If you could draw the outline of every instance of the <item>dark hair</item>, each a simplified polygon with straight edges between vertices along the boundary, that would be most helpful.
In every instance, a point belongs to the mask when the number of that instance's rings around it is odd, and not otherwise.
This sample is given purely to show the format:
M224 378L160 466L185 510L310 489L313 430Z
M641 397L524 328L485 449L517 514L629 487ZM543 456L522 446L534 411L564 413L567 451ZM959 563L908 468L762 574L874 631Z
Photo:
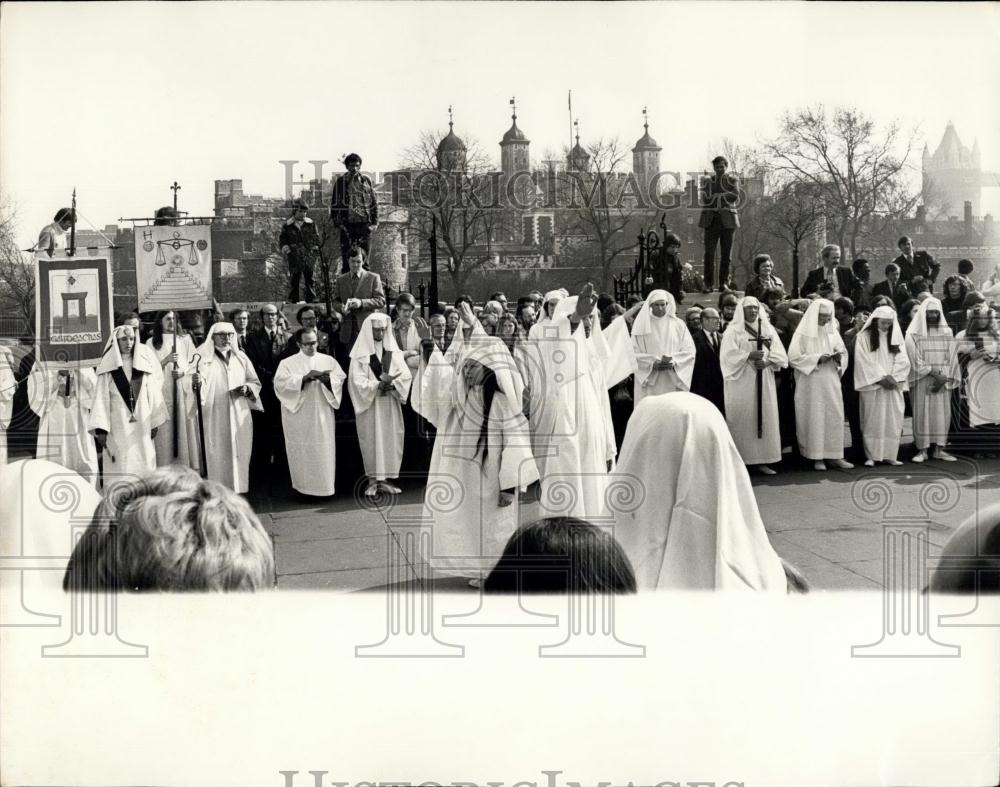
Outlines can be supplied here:
M612 302L605 309L601 311L601 323L602 329L607 327L613 321L615 317L625 314L626 309L616 302Z
M482 467L485 468L488 455L489 420L493 401L497 392L500 388L493 370L483 365L485 372L483 383L482 421L476 447L476 456L482 453Z
M301 209L304 210L308 210L308 206L304 199L300 197L293 200L291 204L293 211Z
M416 309L416 301L414 297L411 293L404 291L397 294L395 304L397 308L402 303L410 306L411 308Z
M485 580L483 587L486 593L636 593L636 581L633 569L624 551L610 533L584 520L572 517L553 517L539 520L520 527L509 539L497 564Z
M243 313L249 314L248 310L240 308L236 308L231 310L228 316L228 321L233 322L238 315Z
M784 300L786 296L784 289L779 287L768 287L763 291L761 298L761 302L767 303L769 298L776 297L780 300Z
M727 166L729 163L725 156L719 155L712 159L712 164L714 168L716 163L721 162Z
M852 269L855 274L859 273L862 267L869 264L868 260L865 258L856 258L852 263Z
M884 305L888 306L896 312L897 308L893 300L887 296L883 295L878 295L873 298L870 304L870 309L873 310L879 306Z
M60 223L66 219L75 220L75 213L73 209L64 207L59 209L56 213L52 221Z
M868 327L870 345L872 352L877 352L880 346L880 333L878 329L878 318L875 318ZM894 355L901 351L899 345L891 344L892 330L891 327L888 333L889 341L889 352Z
M475 304L471 296L467 294L461 294L456 297L454 304L454 307L457 309L460 303L464 302L468 303L471 307Z
M345 157L344 162L345 167L349 167L353 163L362 164L362 159L360 155L356 153L350 153Z
M847 314L853 315L855 308L853 301L849 297L841 296L834 301L834 306L835 312L838 308L849 313Z
M958 273L961 275L967 275L972 273L974 269L974 264L970 259L964 258L958 261Z
M600 315L602 314L607 307L615 302L615 299L610 295L606 293L600 293L598 296L596 305Z
M495 291L489 295L489 300L493 300L498 301L501 297L506 301L506 294L502 291Z
M673 245L680 246L682 245L682 241L680 237L676 234L672 232L667 232L664 237L663 244L664 247L668 247Z
M165 206L156 210L154 214L154 226L169 226L179 215L177 211L171 206Z
M900 267L896 263L890 262L885 266L884 273L887 279L891 271L900 272Z
M721 312L723 305L727 298L730 298L738 304L739 299L733 292L729 291L730 292L721 292L719 296L718 303L718 308Z
M903 235L905 236L901 236L897 242L897 248L901 248L905 243L910 242L912 243L911 237Z
M769 254L763 254L763 253L755 256L752 264L753 270L755 274L758 274L760 266L765 262L773 262Z
M643 303L643 298L637 295L633 294L634 295L629 295L626 302L629 309L630 308L639 303Z
M930 286L926 279L922 276L914 276L909 284L909 288L912 295L916 296L922 292L930 292Z
M987 301L985 296L978 291L972 291L967 293L963 302L962 307L963 309L967 310L979 304L986 303Z
M309 311L313 311L315 315L316 311L313 306L307 304L299 308L296 314L296 320L301 326L302 318L303 314Z
M154 323L152 327L152 338L154 348L158 350L163 346L163 335L162 320L167 314L174 313L175 333L179 335L185 335L182 326L181 328L179 317L175 311L170 310L156 312Z
M308 332L317 333L317 337L318 336L317 329L313 328L305 328L303 327L296 330L293 335L296 345L301 345L303 335Z

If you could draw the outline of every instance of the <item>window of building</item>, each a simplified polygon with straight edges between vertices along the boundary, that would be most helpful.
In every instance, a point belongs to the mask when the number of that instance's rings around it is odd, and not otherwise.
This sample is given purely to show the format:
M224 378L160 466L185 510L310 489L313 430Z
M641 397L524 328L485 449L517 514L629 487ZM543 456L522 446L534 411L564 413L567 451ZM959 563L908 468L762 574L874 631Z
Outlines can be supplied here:
M407 254L403 252L400 256L401 266L404 270L407 266Z
M252 253L254 249L253 248L253 238L248 238L243 240L243 253Z

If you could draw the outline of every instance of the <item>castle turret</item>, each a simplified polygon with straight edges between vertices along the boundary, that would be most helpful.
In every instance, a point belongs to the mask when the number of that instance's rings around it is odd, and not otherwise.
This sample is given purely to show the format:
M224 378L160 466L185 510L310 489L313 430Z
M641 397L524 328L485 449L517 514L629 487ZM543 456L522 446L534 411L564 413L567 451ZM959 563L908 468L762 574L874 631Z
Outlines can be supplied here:
M437 148L437 167L439 171L452 172L465 172L467 165L467 149L465 144L453 131L452 107L449 105L449 132L440 142Z
M945 217L963 215L965 201L971 202L974 215L980 215L982 176L978 143L974 144L972 151L963 145L953 124L949 121L941 140L933 154L929 156L926 147L923 156L923 201L936 213Z
M632 150L633 158L633 171L638 181L641 192L644 197L649 197L649 190L652 180L659 171L659 157L662 149L650 135L647 112L644 107L643 111L644 123L644 134L637 142Z
M511 181L518 173L522 173L514 183L514 195L519 206L526 206L531 195L532 187L530 175L530 168L529 149L530 141L517 125L516 103L513 97L510 102L512 109L512 125L504 135L500 142L501 156L501 168L505 181Z
M579 129L579 125L578 121L574 121L574 126L576 130L575 138L576 144L569 152L567 159L568 170L571 172L589 172L590 168L590 156L584 148L580 144Z

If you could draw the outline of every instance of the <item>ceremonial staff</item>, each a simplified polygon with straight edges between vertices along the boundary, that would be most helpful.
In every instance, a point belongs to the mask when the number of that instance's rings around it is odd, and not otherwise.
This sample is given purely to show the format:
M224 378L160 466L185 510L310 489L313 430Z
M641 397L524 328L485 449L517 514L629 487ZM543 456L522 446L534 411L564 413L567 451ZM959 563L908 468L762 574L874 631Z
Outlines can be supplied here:
M757 438L761 439L763 435L763 369L758 367L756 379L757 429ZM761 354L764 347L770 347L770 339L765 339L762 334L762 319L758 317L757 335L755 341L756 351ZM760 360L764 360L762 356Z
M195 397L200 441L200 468L202 478L207 478L207 459L205 441L202 406L200 394L201 390L200 373L199 366L201 358L200 354L196 353L191 357L195 364L195 372L198 382L193 385L193 389Z
M171 372L173 389L173 417L172 421L173 435L173 454L175 459L179 459L179 426L180 416L178 404L179 388L179 382L176 375L177 367L177 363L175 359L173 364L173 368ZM173 328L173 354L176 359L177 353L177 337L179 325L178 314L173 310L171 313L174 323Z

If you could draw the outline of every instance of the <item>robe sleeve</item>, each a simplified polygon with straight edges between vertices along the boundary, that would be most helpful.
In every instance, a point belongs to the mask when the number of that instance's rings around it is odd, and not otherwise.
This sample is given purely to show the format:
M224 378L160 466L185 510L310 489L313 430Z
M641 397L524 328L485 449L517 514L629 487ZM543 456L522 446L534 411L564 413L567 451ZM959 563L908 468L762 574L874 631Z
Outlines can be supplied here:
M638 360L629 333L627 322L620 316L614 319L603 333L611 353L607 366L606 381L610 389L638 371Z
M331 357L332 362L329 369L330 383L329 389L321 383L318 383L321 387L324 397L333 409L339 409L342 399L343 387L346 377L345 373L338 362Z
M922 342L918 341L914 335L908 334L905 339L905 346L910 366L910 377L914 381L928 375L932 369L931 365L928 363Z
M900 389L904 391L908 389L908 381L910 370L910 363L907 352L902 349L893 356L893 366L892 375L900 385Z
M745 367L749 364L748 358L749 350L744 349L736 331L728 330L723 333L720 348L720 367L725 380L734 380L741 376Z
M393 390L399 397L402 402L406 402L409 393L412 377L409 367L404 359L402 353L396 354L394 352L391 367L393 375L398 375L393 381Z
M769 334L771 341L770 347L765 350L765 359L770 365L773 370L787 368L789 364L788 355L780 338L772 325Z
M652 385L659 373L658 369L654 368L655 363L660 357L647 351L646 335L633 335L632 342L636 364L636 377L641 387Z
M674 325L675 339L677 339L675 352L672 358L674 365L674 370L669 370L671 374L675 375L684 390L690 390L696 354L696 349L690 332L682 321L678 320Z
M150 407L150 419L149 423L151 428L158 428L169 420L169 415L162 390L162 376L157 384L150 384L146 393ZM149 381L143 381L144 389L148 382L156 382L156 375L149 375L153 379Z
M871 350L869 336L864 332L859 333L855 342L854 357L854 386L857 391L875 390L878 386L878 382L885 376L879 367L876 354Z
M504 490L518 487L523 493L530 484L539 479L539 474L532 452L527 423L519 409L514 410L514 405L504 397L505 402L502 413L502 450L499 469L499 489ZM495 420L491 412L491 420Z
M28 380L28 400L30 409L40 417L45 413L55 392L51 374L36 364L29 375Z
M292 365L286 360L279 362L274 379L274 392L281 406L290 413L295 414L300 410L304 401L304 391L302 385L304 375L296 373L291 370Z
M348 390L356 413L359 414L367 410L373 403L378 390L379 381L371 370L367 358L356 358L351 360L348 375Z
M448 416L453 406L453 383L455 372L451 365L440 352L435 350L423 369L418 379L413 382L420 385L419 396L415 391L413 400L418 413L431 423L438 430L443 429Z
M99 430L110 432L110 389L113 384L109 373L98 375L93 402L88 421L88 431L93 433Z
M839 360L837 364L838 374L842 378L848 366L848 351L842 338L838 332L834 337L833 342L833 354L839 353Z

